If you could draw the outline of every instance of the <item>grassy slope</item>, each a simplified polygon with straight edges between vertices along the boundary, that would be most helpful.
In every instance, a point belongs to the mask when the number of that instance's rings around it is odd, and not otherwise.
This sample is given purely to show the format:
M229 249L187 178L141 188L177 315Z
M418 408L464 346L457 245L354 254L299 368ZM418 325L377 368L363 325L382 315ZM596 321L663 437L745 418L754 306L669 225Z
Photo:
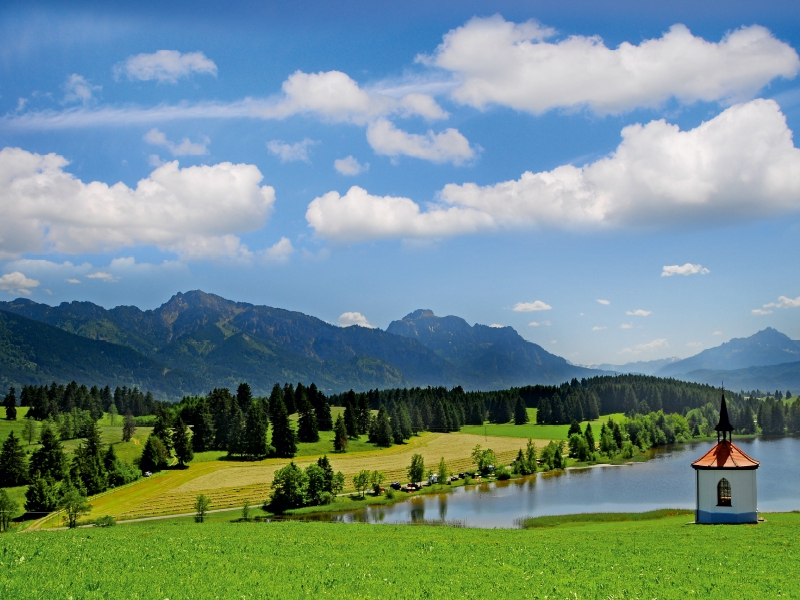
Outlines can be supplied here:
M536 409L528 408L530 422L524 425L504 424L486 424L485 426L469 425L462 427L461 432L484 435L484 429L487 436L511 437L541 439L564 440L568 439L567 433L570 425L536 425ZM587 423L591 422L596 440L599 440L599 433L602 423L607 421L610 416L619 421L624 418L623 413L608 415L602 415L599 420L581 422L581 427L583 431Z
M9 535L0 538L2 570L0 597L18 599L47 597L102 598L314 598L325 597L348 598L670 598L705 597L724 598L799 597L796 575L800 560L792 550L800 533L800 514L775 514L759 525L725 526L689 526L685 515L650 520L609 523L600 522L532 530L480 530L443 527L298 523L151 523L110 528Z

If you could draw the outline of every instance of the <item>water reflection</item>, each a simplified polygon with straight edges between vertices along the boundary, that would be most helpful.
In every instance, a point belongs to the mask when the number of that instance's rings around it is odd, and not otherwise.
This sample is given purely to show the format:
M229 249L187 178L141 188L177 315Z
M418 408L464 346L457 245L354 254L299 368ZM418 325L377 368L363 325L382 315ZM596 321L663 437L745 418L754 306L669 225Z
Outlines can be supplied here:
M418 496L394 505L362 509L345 513L320 513L302 517L315 520L380 523L424 523L426 513L433 522L458 522L469 527L514 527L515 520L523 517L586 512L640 512L662 508L694 508L694 473L689 464L711 448L711 442L685 444L653 451L651 461L629 465L598 467L543 473L520 479L455 488L450 493ZM764 511L800 510L800 438L782 437L734 440L746 453L762 463L758 471L759 510Z

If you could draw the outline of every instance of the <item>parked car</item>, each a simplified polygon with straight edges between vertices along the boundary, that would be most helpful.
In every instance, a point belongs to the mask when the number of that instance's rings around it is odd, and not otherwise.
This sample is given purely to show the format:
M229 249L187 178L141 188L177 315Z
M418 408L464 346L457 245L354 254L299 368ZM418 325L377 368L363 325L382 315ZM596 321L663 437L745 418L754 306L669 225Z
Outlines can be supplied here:
M399 481L393 481L390 485L391 488L395 490L400 490L402 486L401 485Z
M152 476L152 472L148 471L145 471L143 474L144 477L150 477Z

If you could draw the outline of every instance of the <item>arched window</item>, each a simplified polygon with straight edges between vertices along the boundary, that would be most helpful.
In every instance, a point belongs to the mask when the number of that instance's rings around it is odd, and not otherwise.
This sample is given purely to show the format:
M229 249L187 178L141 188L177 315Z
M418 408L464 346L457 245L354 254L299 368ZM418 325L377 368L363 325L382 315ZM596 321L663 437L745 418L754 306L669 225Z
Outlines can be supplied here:
M730 484L728 480L723 477L719 482L717 487L718 497L718 506L731 506L731 489Z

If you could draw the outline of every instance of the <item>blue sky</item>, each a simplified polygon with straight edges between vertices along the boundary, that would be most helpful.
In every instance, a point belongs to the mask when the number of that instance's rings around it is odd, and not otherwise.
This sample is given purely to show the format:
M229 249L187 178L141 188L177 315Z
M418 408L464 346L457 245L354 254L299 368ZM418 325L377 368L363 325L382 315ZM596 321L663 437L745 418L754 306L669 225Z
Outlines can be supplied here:
M582 365L684 356L770 326L800 339L800 154L791 135L800 128L800 9L792 3L682 2L654 9L641 3L442 2L438 3L238 3L175 3L139 3L128 9L89 3L4 3L0 23L0 296L50 303L77 300L155 308L177 292L198 288L232 299L302 311L334 323L362 323L382 327L419 307L461 316L473 323L509 325L544 348Z

